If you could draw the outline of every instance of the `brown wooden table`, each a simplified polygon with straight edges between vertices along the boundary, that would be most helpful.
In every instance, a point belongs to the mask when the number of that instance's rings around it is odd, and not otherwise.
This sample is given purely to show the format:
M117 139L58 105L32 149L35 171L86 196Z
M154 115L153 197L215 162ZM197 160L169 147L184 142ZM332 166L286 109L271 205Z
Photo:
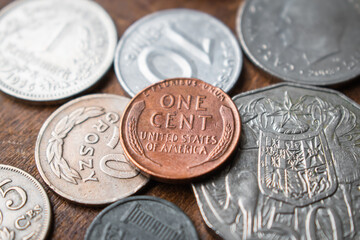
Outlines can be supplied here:
M41 178L36 167L34 157L34 149L37 136L42 124L52 112L58 108L60 104L51 106L33 105L13 99L4 94L0 94L0 163L15 166L28 172L41 182L48 194L53 207L53 223L49 235L49 239L83 239L86 230L93 219L102 209L76 205L60 197L49 189ZM221 20L235 32L235 20L237 10L242 0L128 0L115 1L108 0L97 0L109 13L116 23L119 37L136 20L148 14L167 8L191 8L206 12ZM176 204L192 219L198 232L200 239L216 239L203 222L190 185L177 185L165 184L151 181L149 185L138 194L152 195L163 198ZM246 91L270 85L280 81L259 70L245 56L243 70L238 82L230 95L234 95ZM95 93L110 93L128 96L118 82L112 67L95 89L82 94ZM336 88L360 104L360 77L351 82ZM0 0L0 7L4 6L11 1L7 0Z

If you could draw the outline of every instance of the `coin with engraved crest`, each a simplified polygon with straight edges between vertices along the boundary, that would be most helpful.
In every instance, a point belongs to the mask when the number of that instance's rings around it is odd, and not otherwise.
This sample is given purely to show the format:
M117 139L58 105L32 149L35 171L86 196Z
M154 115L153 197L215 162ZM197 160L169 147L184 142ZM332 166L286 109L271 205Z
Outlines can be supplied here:
M240 94L233 98L242 118L242 134L237 155L220 173L205 181L194 184L193 188L201 213L207 224L219 235L225 239L356 239L360 237L360 150L360 105L335 90L292 84L278 84L272 86Z
M35 150L35 158L37 167L43 179L54 191L63 197L72 201L83 204L96 205L108 204L133 194L140 189L148 182L148 178L143 175L130 164L119 142L119 124L122 113L130 99L120 96L108 94L94 94L75 99L56 110L44 123L37 138Z
M62 100L77 94L91 87L104 75L112 63L117 40L116 28L111 18L103 8L94 1L82 0L61 0L17 0L7 6L0 11L0 90L10 95L24 100L41 102Z
M239 9L237 20L237 30L243 50L252 62L265 71L283 80L314 85L335 85L353 79L360 75L360 0L354 0L276 0L254 0L248 1Z
M155 12L139 20L129 27L119 41L115 55L114 65L117 77L121 85L131 97L146 87L163 79L179 77L198 78L222 89L227 92L234 86L238 79L242 68L242 54L237 40L229 28L217 19L205 13L199 11L187 9L173 9Z
M27 173L15 167L0 164L0 240L18 240L22 239L35 240L41 240L46 239L50 226L51 220L51 206L47 195L43 188L38 181Z
M132 163L142 171L159 181L172 182L188 181L208 174L223 164L235 150L239 140L241 123L239 114L235 105L229 96L220 89L198 79L188 78L176 78L165 80L154 84L143 90L131 100L124 112L120 127L120 140L126 154Z
M194 225L184 212L172 203L160 198L149 196L137 196L123 199L111 205L103 210L94 220L88 229L85 236L85 240L112 239L118 239L131 240L135 239L158 240L184 240L186 239L197 240L198 238Z

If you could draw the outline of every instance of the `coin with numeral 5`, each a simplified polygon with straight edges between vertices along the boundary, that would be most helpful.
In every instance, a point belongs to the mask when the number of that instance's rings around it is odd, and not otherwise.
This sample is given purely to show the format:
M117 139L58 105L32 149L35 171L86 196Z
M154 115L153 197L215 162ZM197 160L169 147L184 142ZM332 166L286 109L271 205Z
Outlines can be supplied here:
M49 117L41 128L36 144L35 157L38 170L45 181L56 193L72 201L83 204L100 205L113 202L134 193L147 183L148 179L130 165L119 142L119 130L118 125L123 111L130 99L124 97L108 94L95 94L76 99L62 106Z
M115 54L114 65L117 77L121 85L129 95L133 96L146 87L163 79L180 77L195 78L201 79L227 92L234 86L237 81L241 71L242 65L242 54L237 40L229 28L217 19L203 12L187 9L174 9L156 12L139 20L130 27L123 35L119 43Z
M0 240L33 239L42 240L46 238L50 226L51 218L51 208L49 200L45 191L38 181L27 173L15 167L0 164Z

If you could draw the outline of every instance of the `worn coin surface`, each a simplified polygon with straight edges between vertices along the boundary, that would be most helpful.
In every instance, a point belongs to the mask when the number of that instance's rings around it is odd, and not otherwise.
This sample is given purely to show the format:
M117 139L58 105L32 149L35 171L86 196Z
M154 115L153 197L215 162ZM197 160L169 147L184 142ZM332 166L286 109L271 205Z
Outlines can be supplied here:
M137 196L123 199L111 205L103 210L94 220L88 229L85 236L85 240L112 239L118 239L131 240L135 239L158 240L182 240L189 239L194 240L198 239L197 234L192 222L184 212L172 203L160 198L149 196Z
M35 158L38 170L45 181L56 193L74 202L93 205L110 203L133 194L147 183L148 179L139 173L128 161L119 142L119 130L118 126L122 113L130 99L124 97L108 94L95 94L76 99L62 106L49 117L43 125L39 133L35 149Z
M0 90L12 96L26 100L42 102L60 100L79 93L95 84L104 74L111 65L113 58L117 40L116 28L109 15L95 1L81 0L74 1L70 0L17 0L0 10Z
M240 135L240 117L235 105L229 96L221 90L198 79L184 78L177 78L161 81L143 90L131 100L124 113L120 126L121 130L120 139L126 154L133 163L141 170L159 180L168 181L180 181L195 178L210 172L225 162L235 149Z
M281 84L241 94L233 97L242 118L242 133L238 153L229 166L220 173L207 181L192 185L205 222L225 239L359 239L360 235L360 148L360 106L339 92L326 89L288 84Z
M51 207L46 193L38 181L27 173L15 167L0 164L0 240L18 240L22 239L35 240L41 240L46 238L50 226L51 218Z
M242 9L240 7L237 22L237 30L243 49L252 62L265 71L279 78L284 80L315 85L329 85L343 82L360 75L360 0L347 0L341 1L333 0L254 0L246 2Z
M121 85L129 95L133 96L146 87L163 79L179 77L193 77L202 79L209 83L222 89L227 92L234 86L238 79L242 66L242 54L238 42L230 29L217 19L205 13L188 9L174 9L156 12L139 20L131 26L123 35L117 47L114 63L116 74Z

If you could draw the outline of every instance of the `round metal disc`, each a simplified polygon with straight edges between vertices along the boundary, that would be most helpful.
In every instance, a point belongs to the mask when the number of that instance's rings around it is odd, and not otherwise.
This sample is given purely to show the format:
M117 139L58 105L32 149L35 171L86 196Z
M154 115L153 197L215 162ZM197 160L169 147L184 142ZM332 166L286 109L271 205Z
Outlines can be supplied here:
M146 87L163 79L179 77L191 77L201 79L228 92L234 86L238 79L242 68L242 54L237 40L229 28L217 19L205 13L188 9L174 9L155 12L139 20L129 27L123 35L118 44L115 56L114 65L117 77L121 85L131 97Z
M50 227L51 219L51 206L47 195L43 188L38 181L27 173L15 167L0 164L0 238L5 240L20 239L37 239L42 240L46 238Z
M72 201L83 204L96 205L108 204L135 193L148 182L148 178L144 176L129 163L119 142L119 130L118 126L123 112L130 99L120 96L108 94L95 94L82 97L69 102L58 109L46 120L39 133L35 149L35 158L38 170L46 183L58 194Z
M7 94L21 99L40 102L61 100L77 94L94 85L106 72L112 63L117 40L116 28L112 20L102 7L93 1L83 0L61 0L21 0L11 3L0 11L0 89Z
M265 71L283 80L314 85L332 85L347 81L360 75L360 1L316 0L254 0L246 1L244 5L240 7L237 19L237 30L243 50L252 62Z
M283 83L237 95L233 99L239 110L242 120L242 134L237 154L222 171L205 181L194 184L193 189L202 215L206 222L218 235L228 240L251 239L359 239L360 210L360 105L339 92L321 88Z
M179 240L186 239L197 240L198 236L192 222L184 212L172 203L160 198L149 196L137 196L123 199L111 205L103 210L93 221L87 231L85 236L85 240L112 239L120 239L129 240L136 239L157 240L164 239Z

